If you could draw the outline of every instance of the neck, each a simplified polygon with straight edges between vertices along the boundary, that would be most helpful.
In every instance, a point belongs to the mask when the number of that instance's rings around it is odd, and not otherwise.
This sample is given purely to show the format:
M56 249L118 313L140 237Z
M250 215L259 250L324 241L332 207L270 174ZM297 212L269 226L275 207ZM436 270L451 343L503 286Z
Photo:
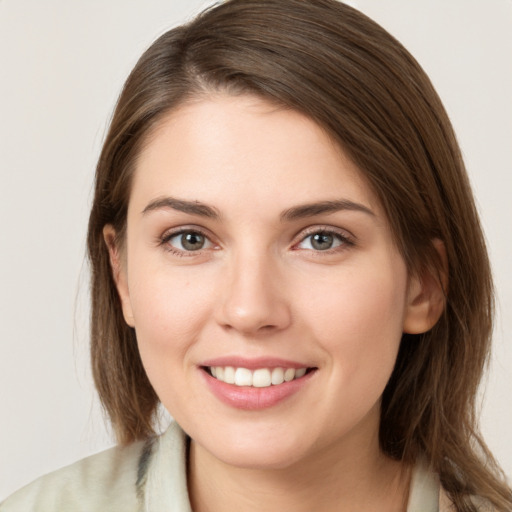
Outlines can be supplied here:
M192 440L189 457L189 494L194 512L215 512L229 510L243 510L247 512L257 512L281 510L293 510L297 512L352 512L356 510L367 512L388 512L406 511L410 472L398 462L394 461L383 455L379 448L377 436L373 437L367 444L348 447L332 445L292 465L277 469L244 468L231 466L218 459Z

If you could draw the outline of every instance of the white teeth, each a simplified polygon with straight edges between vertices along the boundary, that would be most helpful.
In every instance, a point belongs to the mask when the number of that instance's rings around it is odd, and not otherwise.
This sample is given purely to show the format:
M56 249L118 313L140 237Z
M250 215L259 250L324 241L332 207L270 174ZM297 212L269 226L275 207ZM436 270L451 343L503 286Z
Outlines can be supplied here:
M279 385L284 382L288 382L302 377L306 374L307 368L293 369L295 368L276 368L270 369L266 368L262 368L252 371L246 368L241 367L237 368L229 366L225 367L220 366L210 367L211 375L220 381L238 386L249 386L261 388L273 385Z
M252 385L255 387L269 387L271 384L271 374L270 370L266 369L258 369L253 372Z
M224 372L224 382L225 382L229 384L234 384L235 382L235 368L233 367L225 367Z
M287 383L288 382L294 379L295 375L295 369L291 368L287 368L284 373L284 379Z
M284 370L281 368L274 368L272 372L271 383L274 385L278 385L283 383L284 381Z
M295 378L299 378L305 375L306 371L306 368L300 368L295 371Z
M235 371L235 385L240 386L252 386L253 382L252 383L253 379L252 373L251 371L245 368L237 368Z

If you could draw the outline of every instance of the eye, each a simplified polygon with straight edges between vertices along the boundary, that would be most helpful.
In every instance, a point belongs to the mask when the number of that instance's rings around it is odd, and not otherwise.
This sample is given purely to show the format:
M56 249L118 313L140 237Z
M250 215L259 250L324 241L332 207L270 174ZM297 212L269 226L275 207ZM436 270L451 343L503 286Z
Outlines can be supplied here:
M307 235L295 246L299 249L303 249L317 251L327 251L335 249L342 246L353 245L353 243L345 236L336 232L325 230L320 230Z
M201 232L193 230L184 230L177 233L172 233L165 237L162 242L178 252L193 252L213 247L213 243Z

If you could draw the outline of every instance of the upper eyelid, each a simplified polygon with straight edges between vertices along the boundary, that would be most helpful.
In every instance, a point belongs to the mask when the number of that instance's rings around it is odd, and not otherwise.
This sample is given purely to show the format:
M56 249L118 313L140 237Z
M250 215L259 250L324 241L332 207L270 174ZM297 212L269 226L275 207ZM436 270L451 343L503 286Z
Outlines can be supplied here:
M326 225L313 225L302 229L295 235L294 240L301 240L316 233L329 233L336 234L344 238L353 240L355 237L348 229L342 228Z
M183 233L192 232L198 233L206 237L213 242L212 235L209 230L207 230L199 226L193 225L184 225L186 226L181 226L173 228L169 228L165 230L160 237L162 239L168 239Z

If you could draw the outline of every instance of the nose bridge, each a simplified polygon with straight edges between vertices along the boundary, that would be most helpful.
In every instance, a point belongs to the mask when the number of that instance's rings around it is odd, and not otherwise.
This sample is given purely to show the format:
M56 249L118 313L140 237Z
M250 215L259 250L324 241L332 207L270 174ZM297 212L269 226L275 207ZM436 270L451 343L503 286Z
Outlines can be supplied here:
M290 318L289 305L285 294L284 277L275 256L269 248L264 249L248 246L234 251L227 265L221 308L220 323L225 327L234 329L245 334L252 334L262 330L277 330L285 328L289 324Z

